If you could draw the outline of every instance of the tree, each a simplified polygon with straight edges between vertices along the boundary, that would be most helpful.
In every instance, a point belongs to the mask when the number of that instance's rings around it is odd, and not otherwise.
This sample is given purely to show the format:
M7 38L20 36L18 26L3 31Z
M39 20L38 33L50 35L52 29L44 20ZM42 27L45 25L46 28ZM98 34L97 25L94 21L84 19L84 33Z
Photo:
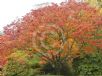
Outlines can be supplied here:
M6 36L8 37L3 37L8 40L4 41L7 47L4 49L9 49L6 51L13 50L14 48L26 50L31 50L36 51L33 49L35 49L33 45L34 34L37 32L39 36L43 37L42 36L43 31L47 31L43 29L47 29L47 25L48 26L56 25L54 26L59 27L65 30L64 35L69 36L65 38L68 39L70 35L70 38L71 36L72 40L76 40L77 42L84 43L86 46L84 51L87 51L89 54L90 49L89 48L95 46L99 48L102 48L102 37L101 39L102 34L97 30L101 30L102 28L102 17L98 12L98 10L93 7L90 7L88 4L84 3L77 3L72 1L68 3L65 2L60 4L60 6L56 4L52 3L53 4L42 8L36 9L38 10L33 10L29 13L25 15L22 19L17 20L8 25L4 28L4 35L1 37ZM49 29L49 31L52 31L52 29ZM91 45L89 45L85 44L87 43ZM36 30L40 30L40 34L39 31ZM2 39L1 42L3 41ZM3 42L2 45L3 47ZM87 46L88 48L86 48ZM56 43L57 45L57 42Z

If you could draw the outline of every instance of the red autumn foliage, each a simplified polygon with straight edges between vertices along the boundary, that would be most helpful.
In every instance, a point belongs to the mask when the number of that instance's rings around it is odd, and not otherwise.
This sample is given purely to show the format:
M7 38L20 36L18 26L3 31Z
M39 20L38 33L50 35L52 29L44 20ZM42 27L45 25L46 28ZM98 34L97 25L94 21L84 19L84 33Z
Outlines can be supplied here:
M2 68L4 64L6 64L7 61L6 58L2 57L1 59L0 57L0 68Z
M67 29L65 30L70 30L71 32L71 36L76 39L83 42L84 41L89 43L94 46L96 46L100 48L102 48L102 39L98 40L97 39L93 40L94 36L93 31L94 33L97 29L98 28L96 27L101 28L100 30L102 30L102 15L101 17L98 12L95 8L89 6L88 4L84 3L77 3L72 1L68 3L61 3L61 5L60 6L56 4L52 4L51 6L47 6L43 8L40 8L36 10L32 10L30 13L26 14L23 18L13 22L5 27L4 30L4 35L0 37L0 54L5 54L5 55L11 52L14 48L23 49L32 48L32 41L34 32L36 32L36 29L40 26L46 27L46 25L54 24L60 27L66 26ZM95 34L95 36L102 36L102 35L100 32L99 34Z

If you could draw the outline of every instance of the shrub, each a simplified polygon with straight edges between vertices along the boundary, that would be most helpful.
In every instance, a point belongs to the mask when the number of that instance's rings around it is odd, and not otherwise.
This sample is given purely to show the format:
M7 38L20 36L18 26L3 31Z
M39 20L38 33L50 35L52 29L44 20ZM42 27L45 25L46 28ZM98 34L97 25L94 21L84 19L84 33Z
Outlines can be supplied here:
M34 75L39 74L39 69L40 65L37 63L40 61L35 58L29 58L29 56L23 51L17 51L14 53L10 55L12 56L9 56L7 64L4 66L3 71L4 75L7 76L36 76Z
M73 64L74 70L76 75L79 76L101 76L102 74L102 53L100 52L96 52L98 51L94 52L91 54L85 54L81 57L78 57L74 59Z

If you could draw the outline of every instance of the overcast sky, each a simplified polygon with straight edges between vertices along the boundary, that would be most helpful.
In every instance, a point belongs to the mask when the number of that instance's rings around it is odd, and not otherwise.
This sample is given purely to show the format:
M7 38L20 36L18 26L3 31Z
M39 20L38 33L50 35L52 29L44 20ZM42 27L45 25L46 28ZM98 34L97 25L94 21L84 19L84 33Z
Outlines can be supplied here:
M6 25L11 23L14 19L19 18L24 15L28 12L35 7L36 4L39 4L48 2L52 2L59 3L63 1L66 1L64 0L0 0L0 31L2 31L4 26L6 26Z

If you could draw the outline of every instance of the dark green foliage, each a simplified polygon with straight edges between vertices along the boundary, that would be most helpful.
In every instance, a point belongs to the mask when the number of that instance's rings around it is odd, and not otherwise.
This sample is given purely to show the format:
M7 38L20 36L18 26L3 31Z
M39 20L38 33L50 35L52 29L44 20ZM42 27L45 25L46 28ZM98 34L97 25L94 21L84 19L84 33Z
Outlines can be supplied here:
M42 69L42 70L44 74L56 75L60 75L69 76L67 75L72 76L72 73L69 67L68 68L68 64L64 64L56 65L55 66L49 63L48 63L44 65Z
M88 55L84 54L84 56L79 57L75 58L73 62L73 66L75 73L75 75L80 76L102 76L102 53L97 51L98 52L95 52L91 54L86 54Z
M59 61L61 62L57 61L53 61L52 63L48 62L47 63L43 65L41 70L43 74L57 75L71 76L72 76L72 72L70 66L69 67L68 62L63 62Z

